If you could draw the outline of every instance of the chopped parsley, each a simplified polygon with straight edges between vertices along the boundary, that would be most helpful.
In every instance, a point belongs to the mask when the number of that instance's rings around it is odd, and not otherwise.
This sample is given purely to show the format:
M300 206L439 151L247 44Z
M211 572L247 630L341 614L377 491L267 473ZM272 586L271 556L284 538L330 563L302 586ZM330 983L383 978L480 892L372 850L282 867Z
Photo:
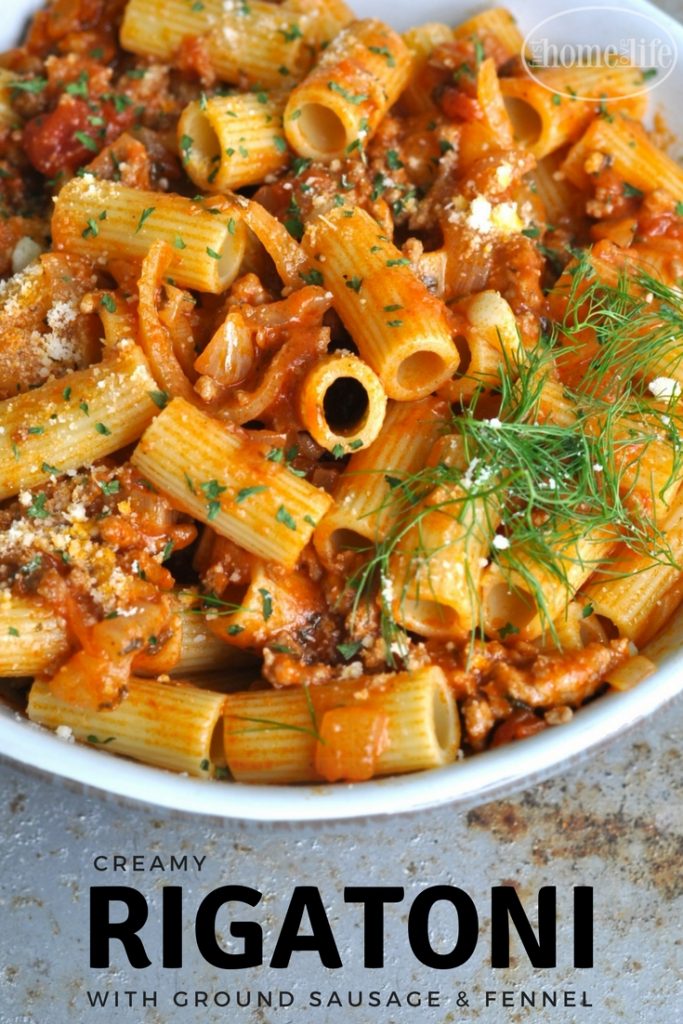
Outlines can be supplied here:
M115 479L108 482L104 481L96 481L105 496L110 496L119 493L120 489L120 480Z
M362 643L358 641L356 642L350 642L337 644L336 648L345 660L347 661L354 657L362 647Z
M162 390L156 390L148 392L149 396L159 409L163 410L166 406L169 400L169 394Z
M156 209L156 207L150 207L144 209L141 214L138 224L135 230L135 234L139 233L147 220L152 216Z
M369 51L379 56L385 57L387 66L392 68L396 66L395 58L387 47L369 46Z
M301 38L302 38L302 33L298 24L294 23L286 29L279 29L280 34L284 37L285 41L289 43Z
M27 515L36 519L43 519L48 518L49 512L45 507L47 496L45 492L41 492L34 496L31 504L27 510Z
M235 503L240 504L251 496L265 492L269 488L265 485L257 485L243 488L236 494Z
M264 588L258 588L262 598L262 616L265 622L271 617L273 609L272 597L268 590Z
M219 513L221 509L220 495L226 491L228 487L219 484L217 480L213 479L199 484L200 488L207 500L207 517L209 521L213 521ZM185 477L190 483L189 478Z
M299 271L299 277L308 285L312 285L323 286L324 282L323 276L321 272L315 269L313 269L307 272L303 271Z
M99 152L99 147L97 143L90 135L85 132L79 130L74 133L74 138L82 144L87 149L92 152Z
M329 90L343 97L348 102L354 105L358 105L364 102L368 99L368 95L363 93L355 94L351 93L338 83L334 81L330 81L326 84Z
M297 528L296 523L293 517L284 505L280 505L277 510L275 517L277 521L281 523L294 532Z

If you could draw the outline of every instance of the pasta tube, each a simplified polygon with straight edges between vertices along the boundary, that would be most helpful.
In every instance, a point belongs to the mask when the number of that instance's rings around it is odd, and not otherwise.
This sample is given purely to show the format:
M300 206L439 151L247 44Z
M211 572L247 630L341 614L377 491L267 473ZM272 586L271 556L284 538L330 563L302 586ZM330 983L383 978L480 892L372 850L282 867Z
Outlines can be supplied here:
M567 605L579 589L596 571L614 547L614 537L601 534L572 538L569 529L567 539L557 539L554 552L546 564L531 551L510 549L501 559L503 567L495 562L489 565L482 576L482 616L486 634L492 636L502 630L519 634L521 639L532 640L542 635L565 611Z
M561 168L565 176L578 187L584 189L589 188L591 176L585 165L592 154L601 154L608 160L613 171L630 185L647 193L660 189L667 191L677 201L683 200L683 169L652 142L644 128L639 124L622 115L616 115L610 120L600 118L596 119L577 143L570 150Z
M439 393L452 402L470 398L479 390L489 390L499 384L501 367L514 368L522 348L520 335L515 317L509 305L498 292L487 290L462 300L452 307L454 313L463 319L463 332L455 336L460 358L456 376L441 387Z
M174 259L170 269L176 285L211 293L220 293L230 285L239 271L246 246L246 231L236 205L217 214L201 204L177 195L144 191L113 182L96 180L89 176L71 180L58 194L52 220L53 247L99 259L115 258L142 261L154 242L161 240L173 247Z
M483 497L470 498L460 487L437 487L412 513L414 523L401 538L389 565L390 595L393 615L397 622L406 628L428 637L463 637L479 624L479 586L487 553L498 522L497 502Z
M214 776L216 764L222 764L222 713L226 695L178 682L171 683L132 677L128 682L128 696L113 710L96 711L78 708L53 696L47 682L35 681L30 690L27 713L30 720L51 729L67 726L77 740L106 747L110 752L121 754L148 764L197 777L208 778Z
M607 102L612 110L617 104L622 108L627 107L635 117L644 114L645 97L628 97L643 79L640 69L619 66L596 68L586 67L539 70L535 76L500 78L500 86L513 127L516 140L540 159L577 139L595 117L595 105L587 101L587 97L594 96L596 101Z
M189 679L203 673L224 671L228 669L242 669L252 664L255 660L245 652L220 640L209 627L206 613L200 610L201 598L196 590L182 591L178 596L182 634L180 659L171 671L171 675Z
M583 215L585 204L585 196L561 173L560 168L567 154L567 149L563 147L537 162L536 167L530 172L529 177L533 182L534 192L543 205L546 221L554 226L569 221L575 222Z
M0 595L0 678L50 674L59 660L69 652L66 623L36 597L19 598L6 591ZM154 656L141 653L134 659L134 669L138 675L156 675L163 670L175 676L191 677L197 674L233 668L241 669L253 663L253 658L244 652L217 639L208 627L205 614L199 610L200 599L197 592L188 591L177 595L179 618L179 654L175 664L168 666L166 653Z
M410 78L401 96L401 109L415 114L434 110L435 106L430 90L424 88L423 78L430 55L437 46L453 41L453 31L447 24L431 22L412 27L403 33L403 39L412 56L412 66Z
M303 76L312 61L312 53L306 41L310 18L286 7L258 0L204 0L199 3L190 3L186 0L128 0L120 33L120 44L125 50L171 62L185 39L200 36L205 39L211 67L220 78L227 82L239 84L244 80L262 87L283 86Z
M619 691L623 691L631 689L655 672L658 666L648 658L640 655L636 655L626 662L611 671L607 680L613 688Z
M257 92L225 97L214 97L190 103L185 109L178 122L178 142L185 170L194 183L203 190L220 193L263 181L268 176L286 167L289 160L289 150L284 136L282 119L286 98L283 94Z
M683 504L677 502L662 527L669 558L659 559L621 547L605 572L599 573L584 591L585 597L597 614L608 620L618 629L621 636L625 636L641 647L650 640L673 613L683 598L681 563L683 559Z
M131 443L139 437L158 411L152 395L156 393L156 383L150 373L141 350L131 342L123 341L104 362L59 379L0 403L0 498L5 498L43 483L58 469L60 473L86 465Z
M321 274L325 284L334 295L335 307L357 346L361 356L377 374L389 398L406 401L424 397L444 383L457 369L459 357L453 341L442 301L431 295L409 266L409 262L383 234L374 219L361 208L350 210L337 207L308 224L302 244Z
M283 6L290 10L304 13L310 16L311 22L306 34L306 38L312 37L317 45L323 48L345 27L355 18L353 12L343 0L288 0Z
M410 52L400 37L380 21L368 19L354 22L340 33L324 52L318 64L304 81L292 90L285 110L284 121L288 142L297 153L314 160L329 161L361 148L374 134L387 110L393 105L407 82L411 67Z
M345 552L367 552L384 538L396 513L396 504L391 498L393 482L404 480L423 467L437 437L442 430L448 412L446 403L433 397L414 403L390 403L380 434L370 448L353 455L334 492L335 503L323 518L314 534L314 545L324 565L330 570L338 569Z
M65 622L55 615L54 611L38 599L14 596L7 590L0 593L0 678L31 676L48 671L69 651Z
M264 691L229 695L226 700L224 741L226 761L235 779L243 782L276 783L307 782L321 780L315 764L320 724L326 711L341 707L356 707L363 710L371 709L386 716L387 745L375 764L375 775L387 775L440 767L453 761L461 740L456 704L440 668L431 667L394 675L368 676L337 684L325 684L285 691Z
M345 452L366 448L373 442L381 430L386 410L386 396L380 382L368 365L355 356L345 352L335 352L316 362L304 379L299 394L299 408L302 423L318 444L330 451L341 449Z
M481 40L488 37L495 41L497 50L497 64L504 63L508 58L520 56L523 51L523 38L513 15L506 8L498 7L483 11L456 26L453 30L453 34L456 39L464 39L475 36Z
M269 446L249 439L243 432L220 423L180 398L176 398L168 405L142 437L131 458L132 463L180 508L247 550L265 559L293 567L321 517L333 500L322 491L290 473L287 468L268 458Z
M579 650L594 642L607 643L608 635L599 618L593 611L592 606L583 599L570 601L564 612L553 622L553 646L563 650Z

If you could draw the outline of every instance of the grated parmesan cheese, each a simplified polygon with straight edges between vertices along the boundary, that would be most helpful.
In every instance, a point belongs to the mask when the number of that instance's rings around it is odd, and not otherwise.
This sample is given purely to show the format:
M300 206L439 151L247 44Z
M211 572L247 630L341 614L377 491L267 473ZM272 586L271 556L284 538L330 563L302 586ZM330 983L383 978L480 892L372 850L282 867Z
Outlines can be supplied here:
M648 383L648 389L655 398L669 401L678 398L681 393L681 388L677 381L671 378L661 376L654 379Z

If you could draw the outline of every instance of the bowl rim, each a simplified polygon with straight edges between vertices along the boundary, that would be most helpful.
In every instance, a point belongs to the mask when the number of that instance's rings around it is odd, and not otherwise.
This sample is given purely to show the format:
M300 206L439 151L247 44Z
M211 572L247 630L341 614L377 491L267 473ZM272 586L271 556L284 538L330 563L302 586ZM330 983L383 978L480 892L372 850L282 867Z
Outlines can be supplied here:
M493 749L441 769L356 784L290 786L250 785L193 779L68 742L3 705L0 709L0 761L18 762L31 770L99 794L187 814L268 823L322 822L417 811L448 803L461 809L538 781L584 757L669 703L683 688L683 612L670 621L650 649L658 665L656 672L630 691L606 694L576 712L571 722L557 728L549 728L521 742ZM620 0L619 9L647 15L671 32L683 52L683 25L645 0ZM566 10L566 0L513 0L506 5L519 14L523 27L556 11ZM487 4L458 0L451 6L444 0L431 0L425 18L437 7L448 10L449 20L454 20L459 10L464 18ZM17 0L12 16L18 25L40 5L40 0ZM571 9L577 11L615 6L594 4Z
M10 759L48 775L126 800L153 805L187 814L260 822L318 822L419 811L447 803L463 807L486 802L505 791L533 784L587 755L664 706L683 691L683 655L674 653L663 659L656 673L628 691L608 693L576 712L570 723L547 729L520 742L495 748L439 769L356 784L280 786L193 779L61 739L51 731L28 721L8 709L0 710L0 759Z

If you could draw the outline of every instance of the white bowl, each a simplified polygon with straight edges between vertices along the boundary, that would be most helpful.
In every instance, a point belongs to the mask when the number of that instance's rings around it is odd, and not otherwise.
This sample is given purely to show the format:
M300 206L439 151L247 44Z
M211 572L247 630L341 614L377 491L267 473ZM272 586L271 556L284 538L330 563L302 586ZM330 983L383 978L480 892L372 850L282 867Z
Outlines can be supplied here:
M463 805L488 799L504 790L540 779L613 738L646 716L664 715L663 706L683 688L683 613L674 619L649 651L660 666L655 674L629 692L610 694L579 711L568 725L545 731L521 742L498 748L441 770L353 785L285 787L257 786L198 781L120 759L93 749L69 744L0 706L0 753L27 766L106 793L191 813L265 821L296 821L344 818L415 810L447 802ZM669 35L683 56L683 27L641 0L626 0L618 5L592 5L566 13L566 0L515 0L509 4L526 32L554 14L563 13L552 38L562 42L557 27L573 33L570 18L590 19L593 42L605 47L625 37ZM386 0L357 0L356 8L360 14L381 16L400 30L418 21L439 20L454 24L485 6L449 0L426 0L417 11L412 3ZM675 68L665 81L654 80L653 106L664 109L669 127L683 139L683 107L677 92L683 85L683 66ZM28 16L40 5L34 0L12 0L0 26L0 49L14 45Z

